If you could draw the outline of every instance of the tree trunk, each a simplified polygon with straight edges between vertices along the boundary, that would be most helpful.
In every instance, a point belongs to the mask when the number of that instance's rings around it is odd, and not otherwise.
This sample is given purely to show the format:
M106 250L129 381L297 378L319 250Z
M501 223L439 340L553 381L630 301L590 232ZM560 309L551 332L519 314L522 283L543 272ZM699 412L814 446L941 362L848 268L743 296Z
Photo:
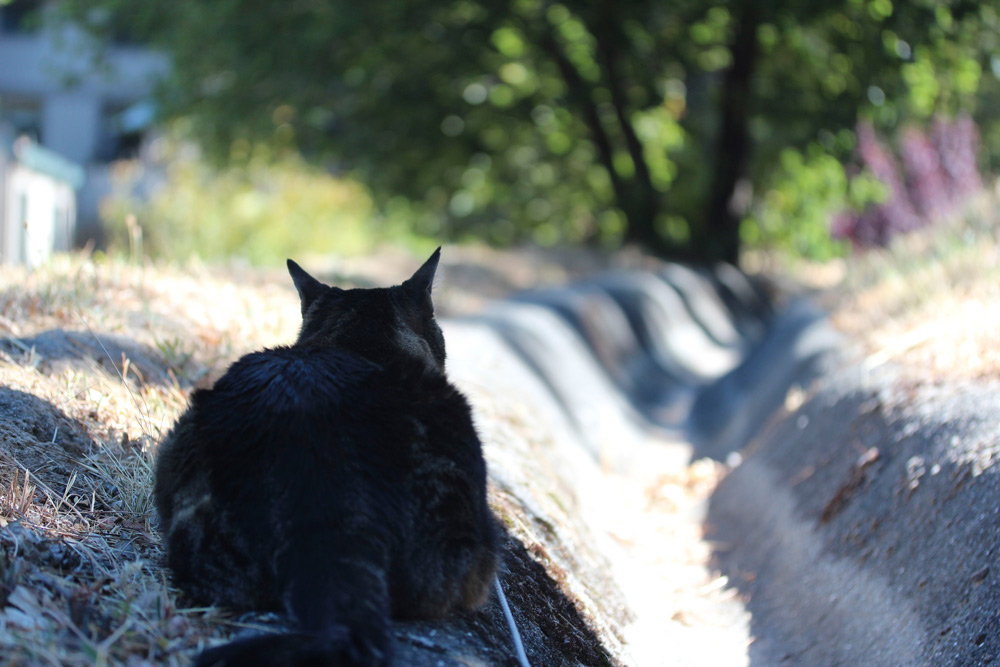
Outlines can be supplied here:
M714 160L714 176L708 198L698 251L707 259L738 265L740 250L739 228L742 211L735 210L734 196L739 180L745 176L751 151L749 131L751 84L757 57L757 29L761 21L760 11L753 0L744 0L731 46L732 65L724 74L720 104L720 125Z
M540 46L555 62L566 85L569 97L577 106L590 132L592 140L597 150L598 158L607 171L617 200L621 201L628 198L627 188L615 170L613 164L613 150L610 139L601 121L596 105L592 99L590 87L563 51L551 29L540 36Z
M599 41L600 59L624 142L635 167L635 175L629 179L624 178L615 170L613 137L607 132L592 95L592 85L583 78L565 53L551 29L538 35L538 44L555 62L567 87L569 101L576 106L588 128L600 162L607 172L612 185L616 204L626 217L625 241L638 244L655 255L677 258L682 255L680 248L670 243L656 231L655 222L660 203L659 193L655 190L640 142L628 114L625 93L618 80L620 56L605 30L595 30L591 27L592 32Z
M625 240L635 242L658 254L668 252L673 249L660 235L654 225L660 209L660 197L654 186L643 148L630 118L628 101L622 83L623 78L620 66L621 57L620 50L624 37L616 32L617 25L614 19L613 5L604 4L600 24L591 29L597 41L598 58L605 74L605 81L609 90L617 121L628 152L634 166L634 174L628 194L629 202L619 202L628 219Z

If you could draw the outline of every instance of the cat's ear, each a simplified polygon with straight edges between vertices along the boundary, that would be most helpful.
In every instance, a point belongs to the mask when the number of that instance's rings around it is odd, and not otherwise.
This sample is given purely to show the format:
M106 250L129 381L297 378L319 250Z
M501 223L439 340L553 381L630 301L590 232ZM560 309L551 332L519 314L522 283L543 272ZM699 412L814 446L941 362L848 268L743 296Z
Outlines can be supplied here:
M425 298L429 300L435 274L440 257L441 248L439 246L426 262L414 273L412 277L403 283L403 287L410 293L419 298Z
M302 315L304 315L313 301L317 298L328 288L324 285L314 278L292 260L288 258L287 263L288 269L300 297Z

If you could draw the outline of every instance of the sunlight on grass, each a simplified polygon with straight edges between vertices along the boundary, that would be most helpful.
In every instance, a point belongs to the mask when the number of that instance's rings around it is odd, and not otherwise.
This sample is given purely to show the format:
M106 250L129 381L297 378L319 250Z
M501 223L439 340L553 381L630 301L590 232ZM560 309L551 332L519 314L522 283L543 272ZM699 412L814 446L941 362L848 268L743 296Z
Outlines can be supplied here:
M162 566L163 554L154 526L153 484L155 447L184 407L196 384L221 371L239 352L291 337L299 318L294 290L259 281L236 285L237 277L195 265L182 269L77 254L57 257L37 270L0 266L0 403L6 417L0 424L0 650L8 664L93 665L142 664L182 665L205 637L227 632L232 618L219 610L177 608Z
M294 155L274 156L263 147L255 148L246 159L237 161L223 169L211 166L181 140L159 138L156 164L137 161L115 163L112 174L113 192L102 203L102 212L114 251L126 253L136 262L146 255L183 261L193 257L214 261L238 259L257 265L277 265L289 256L312 256L328 254L353 255L365 254L386 241L409 246L419 241L408 230L404 214L387 217L378 212L366 188L347 177L336 177ZM152 185L151 195L140 194ZM150 177L150 172L162 174Z

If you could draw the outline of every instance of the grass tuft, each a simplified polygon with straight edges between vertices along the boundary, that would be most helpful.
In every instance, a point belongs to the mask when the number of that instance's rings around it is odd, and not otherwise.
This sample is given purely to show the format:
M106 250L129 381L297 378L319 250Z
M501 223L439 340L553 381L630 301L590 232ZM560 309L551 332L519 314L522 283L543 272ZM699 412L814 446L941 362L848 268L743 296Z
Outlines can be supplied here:
M190 392L217 377L232 359L247 351L291 338L298 319L297 301L290 285L285 290L257 280L236 288L232 277L195 266L186 272L140 263L75 255L54 258L48 265L29 271L18 267L0 266L0 654L8 665L185 665L208 638L229 636L233 628L233 615L217 609L193 608L170 586L157 533L152 493L156 445L185 406Z

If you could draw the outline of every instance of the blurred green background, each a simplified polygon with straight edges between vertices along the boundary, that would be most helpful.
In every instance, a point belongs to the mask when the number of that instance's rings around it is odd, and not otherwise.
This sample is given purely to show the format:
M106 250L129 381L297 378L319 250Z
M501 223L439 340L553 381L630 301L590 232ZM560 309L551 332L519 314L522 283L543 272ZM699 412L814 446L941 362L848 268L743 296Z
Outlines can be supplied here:
M173 67L157 93L165 183L152 197L134 197L125 186L108 198L102 211L121 247L142 227L146 252L162 256L242 257L264 265L301 252L362 253L383 242L419 245L446 240L494 243L585 244L612 249L631 242L661 256L697 261L737 261L747 248L769 248L803 258L828 259L861 247L884 245L895 234L958 216L1000 160L1000 2L841 0L822 3L786 0L577 2L467 0L366 3L313 0L288 1L68 0L59 4L64 15L106 40L123 36L167 52Z

